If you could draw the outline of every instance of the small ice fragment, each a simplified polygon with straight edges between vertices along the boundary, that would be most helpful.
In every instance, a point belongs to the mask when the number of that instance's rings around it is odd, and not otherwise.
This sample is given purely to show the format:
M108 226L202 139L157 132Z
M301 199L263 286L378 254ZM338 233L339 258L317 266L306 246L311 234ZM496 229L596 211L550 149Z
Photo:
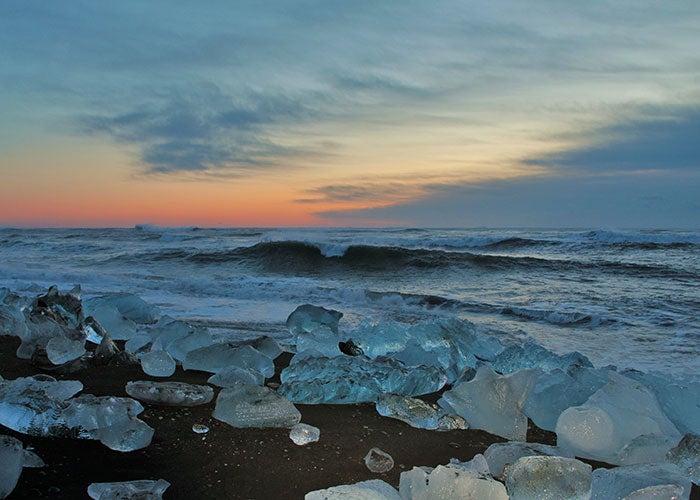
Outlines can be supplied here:
M17 439L13 437L0 434L0 498L6 498L14 489L20 476L23 466L23 444Z
M46 466L45 462L36 453L26 448L23 452L23 467L32 468L42 468Z
M340 485L325 489L310 492L305 495L305 500L401 500L401 498L395 489L390 485L383 481L375 479L348 485Z
M686 434L681 440L678 445L669 451L666 457L667 461L676 465L684 472L686 473L693 483L700 485L700 436L691 434Z
M419 399L393 394L384 394L377 399L376 406L376 410L380 415L398 419L408 424L413 427L431 430L437 429L440 418L445 412L438 406Z
M392 469L394 465L394 459L387 453L376 447L371 449L364 458L365 464L370 471L376 473L385 473Z
M148 403L172 406L184 406L189 407L207 404L213 400L214 392L212 388L208 386L188 384L182 382L172 381L161 382L145 381L132 381L127 383L125 390L127 394L134 398Z
M209 432L209 427L203 424L199 424L195 423L192 427L193 432L194 432L198 434L204 434L208 432Z
M303 446L309 443L318 441L320 436L320 430L317 428L308 424L298 423L292 427L289 436L292 441L297 445Z
M506 468L505 479L506 489L511 498L526 500L586 500L590 498L591 490L591 466L573 458L546 456L530 456L521 458Z
M70 339L64 336L58 336L49 340L46 346L46 354L53 365L60 365L72 361L82 356L86 351L84 345L84 340Z
M234 427L275 427L290 428L301 421L301 415L294 405L286 398L275 391L266 387L247 385L242 385L234 387L222 389L219 394L213 414L214 418L222 421Z
M141 365L144 373L156 377L168 377L174 375L176 368L176 362L169 353L163 350L152 350L141 357Z
M94 500L111 500L136 498L140 499L157 500L162 499L162 495L171 484L163 479L158 480L140 480L120 482L104 483L93 483L88 486L88 495Z

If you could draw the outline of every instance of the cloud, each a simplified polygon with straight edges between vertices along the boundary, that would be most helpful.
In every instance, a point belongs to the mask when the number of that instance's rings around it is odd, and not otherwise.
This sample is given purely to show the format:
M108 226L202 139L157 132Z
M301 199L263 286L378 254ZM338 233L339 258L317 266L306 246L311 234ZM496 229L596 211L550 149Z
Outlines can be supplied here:
M283 158L323 153L320 149L305 148L287 146L270 139L270 128L306 122L317 113L298 99L286 95L256 93L237 99L227 96L214 86L205 86L183 97L182 92L174 92L152 98L150 103L122 113L105 113L82 116L79 120L80 131L92 134L104 134L119 142L135 144L141 149L139 159L147 173L172 173L184 171L224 171L236 175L258 168L276 166Z
M700 228L700 143L700 109L693 107L686 109L656 109L651 114L647 108L640 118L624 120L620 123L590 132L587 145L538 158L526 158L523 163L546 167L544 173L534 176L478 182L447 184L425 184L419 197L411 201L396 202L389 206L351 210L324 211L316 214L340 224L345 220L358 224L371 224L379 221L418 226L451 226L612 227L663 227ZM327 195L341 200L343 188L351 198L356 192L363 193L363 186L332 186Z
M700 170L700 108L664 111L659 110L653 115L621 122L593 132L588 144L574 149L557 152L549 155L526 159L527 164L543 166L558 170L564 169L591 172L608 172L658 170Z

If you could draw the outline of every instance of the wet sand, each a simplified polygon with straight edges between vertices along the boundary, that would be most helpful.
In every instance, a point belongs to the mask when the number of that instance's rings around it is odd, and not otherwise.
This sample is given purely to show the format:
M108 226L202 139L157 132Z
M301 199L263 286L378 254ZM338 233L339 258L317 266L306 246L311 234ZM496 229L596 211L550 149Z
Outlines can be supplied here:
M303 422L318 427L321 432L320 441L301 447L290 441L287 429L237 429L211 418L213 403L191 408L182 408L147 405L140 418L156 430L151 445L145 449L127 453L113 451L96 441L32 437L1 428L0 432L17 437L27 446L31 446L47 465L40 469L25 468L10 499L71 498L86 498L89 483L163 478L172 484L163 497L167 499L245 499L302 498L308 491L371 479L381 479L397 487L400 473L417 465L434 466L447 463L452 457L466 462L492 444L505 439L477 430L438 432L415 429L397 420L381 417L371 404L343 405L297 405ZM49 373L59 379L78 379L84 384L84 394L127 396L123 387L131 380L159 380L145 375L138 366L96 367L65 375ZM19 343L17 338L0 336L0 373L6 380L42 372L27 361L17 359L14 353ZM378 447L394 457L395 467L387 474L374 474L366 468L363 458L372 447ZM179 369L170 379L203 385L211 374L194 371L183 371ZM530 426L527 440L555 445L556 435ZM192 424L205 424L210 430L205 435L192 432ZM276 362L278 371L290 358L284 354ZM695 486L693 498L700 497Z

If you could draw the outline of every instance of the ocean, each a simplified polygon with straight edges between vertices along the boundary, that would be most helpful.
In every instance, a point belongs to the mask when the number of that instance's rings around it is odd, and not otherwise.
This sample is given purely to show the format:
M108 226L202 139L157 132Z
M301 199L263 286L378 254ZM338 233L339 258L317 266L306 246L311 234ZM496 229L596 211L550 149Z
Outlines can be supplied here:
M496 229L425 229L403 228L361 229L233 229L168 228L140 225L129 229L0 229L0 285L25 295L37 295L53 284L66 291L80 283L84 298L111 292L131 292L160 307L162 313L207 327L218 337L236 341L268 334L283 343L291 339L284 326L285 319L298 305L309 303L343 311L339 328L349 330L363 320L411 323L448 316L467 319L507 343L533 338L558 354L579 350L597 366L614 365L619 367L678 374L700 372L700 232L655 230L647 231Z

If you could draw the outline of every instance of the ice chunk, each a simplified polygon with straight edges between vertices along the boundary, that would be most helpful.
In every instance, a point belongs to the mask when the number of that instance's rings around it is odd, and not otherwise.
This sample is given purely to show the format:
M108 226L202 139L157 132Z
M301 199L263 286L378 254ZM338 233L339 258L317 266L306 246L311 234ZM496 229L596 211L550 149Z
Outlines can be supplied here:
M91 316L95 318L104 329L114 340L127 340L136 334L136 326L133 321L124 317L116 307L112 305L104 304L91 309Z
M377 399L376 408L380 415L398 419L416 428L420 428L430 430L438 429L441 417L445 415L445 411L438 406L419 399L393 394L384 394Z
M526 500L561 500L568 499L585 500L589 499L591 492L591 466L573 458L550 456L531 456L520 458L506 469L505 476L506 489L511 498Z
M389 393L413 396L438 391L446 382L446 377L443 371L437 368L421 366L407 367L397 360L381 357L371 360L361 356L340 356L333 358L305 356L297 354L288 367L283 370L281 376L282 384L278 391L294 402L309 404L331 403L336 404L344 404L376 401L382 394Z
M176 362L169 353L163 350L152 350L141 357L141 365L144 372L149 375L156 377L168 377L174 375L176 368Z
M287 329L294 335L304 332L311 332L321 326L329 327L333 333L338 333L338 324L343 315L341 312L334 310L308 304L299 306L287 317L286 325Z
M503 484L476 470L468 464L460 464L453 463L446 465L439 465L431 470L424 468L414 467L411 471L401 472L399 490L402 500L430 500L434 499L449 500L467 499L492 500L507 500L509 497Z
M496 478L500 479L504 475L505 469L509 464L512 464L522 457L537 456L557 456L571 458L574 456L557 447L536 443L518 442L512 441L503 443L494 443L489 446L484 453L491 474Z
M686 472L691 481L696 484L700 484L700 436L691 434L686 434L677 446L669 451L667 455L667 461L676 465L683 471Z
M672 498L689 498L691 487L691 483L674 464L643 464L638 465L615 467L610 469L600 468L593 471L592 476L592 485L591 500L607 500L625 497L642 489L652 486L675 485L683 489L682 496Z
M572 352L562 356L556 354L542 346L533 339L529 339L525 343L518 345L512 345L508 347L492 359L489 363L495 371L505 374L528 368L540 368L545 371L549 371L558 368L565 370L573 366L594 367L587 357L577 352Z
M404 361L408 365L439 366L445 371L450 382L454 382L464 368L468 366L473 367L480 363L479 359L490 359L504 348L495 337L480 333L477 327L469 321L452 318L433 321L426 321L410 326L390 321L386 321L373 325L367 321L363 322L349 335L368 357L372 358L385 355Z
M122 316L136 323L147 324L154 323L159 317L160 313L157 307L150 305L138 296L127 293L115 293L87 299L82 303L85 311L85 315L91 315L95 309L105 306L116 308Z
M137 450L149 445L155 430L136 417L144 410L142 406L134 399L108 396L98 397L89 394L77 397L69 401L68 407L62 412L60 422L79 438L92 439L97 439L112 450L125 452Z
M132 381L127 383L125 390L128 395L138 400L154 404L173 406L184 406L188 407L206 404L213 400L214 392L212 388L208 386L190 384L174 381L159 382L147 381Z
M310 332L302 331L296 335L296 348L297 352L302 352L312 350L317 351L324 356L329 358L342 355L342 353L339 347L339 343L342 339L338 334L327 327L322 325Z
M63 293L55 285L50 287L45 294L37 297L32 303L30 308L33 315L51 317L66 326L74 328L78 327L83 318L83 310L81 300L81 290L79 285L75 287L69 292Z
M61 335L51 338L46 346L46 354L50 361L55 365L60 365L79 358L86 353L84 339L71 339Z
M679 441L681 436L673 425L662 412L656 399L649 389L637 382L610 370L610 382L597 391L581 406L569 408L560 415L556 427L558 445L581 457L602 461L612 464L627 464L662 461L669 448Z
M376 447L369 450L364 459L365 464L370 471L376 473L384 473L390 471L394 466L394 460L389 454Z
M122 482L100 483L93 483L89 485L87 491L90 498L95 500L140 499L157 500L161 499L164 492L171 484L161 478L160 480L139 480Z
M44 375L37 375L30 377L20 378L0 382L0 424L21 433L46 436L63 432L57 417L65 406L64 401L83 389L83 385L78 381L57 381L52 377Z
M595 392L609 381L606 369L600 370L578 366L573 366L566 371L559 369L555 369L549 372L544 372L538 376L535 386L530 394L524 407L524 412L539 428L551 431L555 430L557 420L560 414L568 408L581 405Z
M0 498L6 498L14 489L21 474L23 466L23 444L17 439L13 437L4 435L0 435Z
M678 500L685 497L683 487L678 485L653 485L637 490L625 496L622 500Z
M301 415L294 405L285 397L266 387L250 385L243 385L230 388L222 389L218 396L213 414L215 418L235 427L277 427L290 428L300 421Z
M318 441L320 437L320 430L316 427L307 424L299 423L292 427L289 436L294 443L301 446Z
M197 370L217 373L231 366L235 366L246 369L253 369L258 371L267 377L272 377L275 371L274 364L272 360L249 345L237 347L227 343L219 343L210 346L197 349L188 353L183 364L183 368L187 370Z
M23 452L23 458L22 462L24 467L31 468L42 468L46 466L45 462L35 453L29 450L25 449Z
M235 366L231 366L215 374L207 380L208 383L224 388L229 387L233 387L240 384L263 385L265 381L265 378L263 374L253 369L247 368L242 368Z
M5 335L22 337L26 337L28 333L28 329L25 318L20 308L12 305L0 304L0 335Z
M45 349L48 342L53 338L59 336L64 336L68 338L80 338L81 333L62 324L48 316L36 315L32 315L27 322L27 332L25 336L21 337L22 342L15 355L21 359L30 359L37 348Z
M149 333L154 341L159 341L164 348L168 348L171 343L179 339L181 339L200 331L191 325L183 321L167 316L164 316L159 319L157 323L150 328Z
M649 374L633 370L625 370L623 375L643 383L646 387L650 388L656 397L664 413L682 434L695 434L700 435L700 410L700 378L687 376L660 374L653 373Z
M464 418L469 424L471 428L483 429L494 434L514 440L525 441L527 430L527 419L522 409L540 371L536 369L521 370L506 376L497 375L489 366L483 366L478 370L474 379L455 386L452 390L446 391L438 402L442 407L453 411Z
M395 489L390 485L384 481L375 479L356 483L351 485L341 485L321 490L311 491L304 496L305 500L401 500L401 498Z
M185 360L188 353L197 349L210 346L214 343L212 336L207 330L198 330L185 336L172 341L167 345L166 349L175 360L182 362Z
M279 343L269 336L263 336L255 339L243 342L242 345L249 345L271 359L276 359L283 351Z
M132 336L125 344L125 350L130 353L134 354L137 358L148 352L148 351L153 343L153 339L149 335L142 333Z

